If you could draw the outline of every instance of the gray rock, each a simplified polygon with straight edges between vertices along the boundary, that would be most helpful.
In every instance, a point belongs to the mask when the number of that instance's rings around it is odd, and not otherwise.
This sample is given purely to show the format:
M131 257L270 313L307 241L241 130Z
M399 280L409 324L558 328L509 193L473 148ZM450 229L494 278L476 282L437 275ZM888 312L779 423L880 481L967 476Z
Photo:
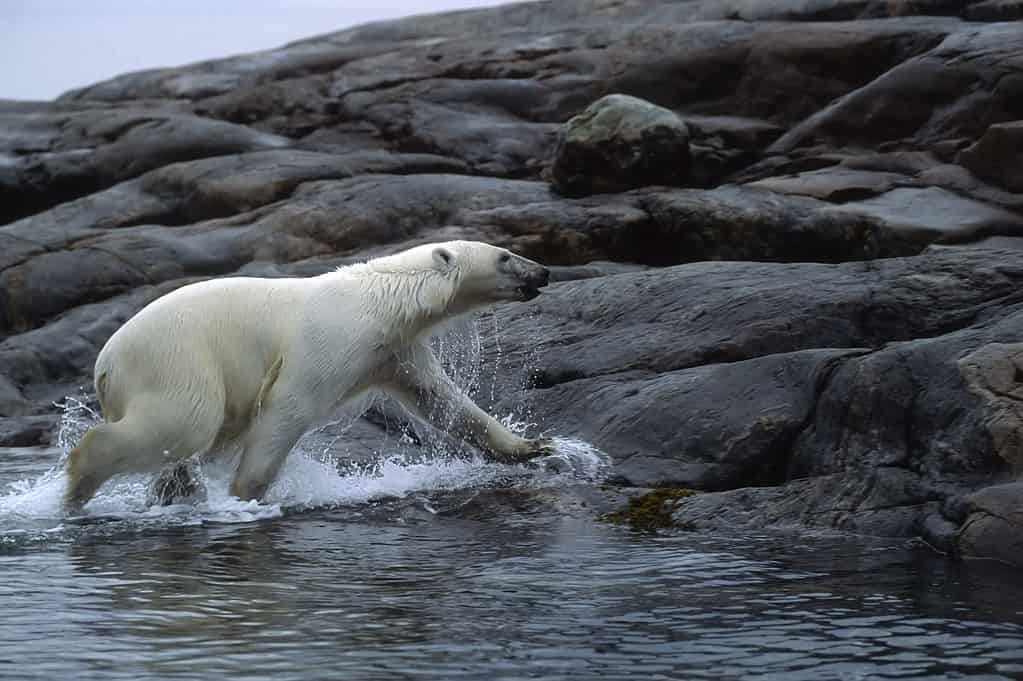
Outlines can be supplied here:
M771 151L782 152L821 142L839 145L859 144L870 146L885 142L897 142L917 147L942 141L967 140L978 137L992 124L1019 118L1023 113L1019 108L1023 86L1019 72L1023 46L1023 34L1014 23L977 25L973 30L953 32L936 46L922 54L905 61L844 97L838 99L793 128L772 145ZM988 82L998 84L990 88L979 85Z
M151 109L135 108L88 109L68 112L48 110L49 105L10 105L0 102L0 119L8 130L4 144L0 144L0 154L10 154L0 168L0 220L8 221L93 192L174 162L265 149L286 147L291 143L284 138L228 123L175 112L171 106Z
M946 242L965 241L994 234L1018 236L1023 234L1023 216L1003 209L961 197L951 192L935 187L922 188L896 188L874 198L847 203L833 210L844 213L851 213L875 219L884 225L889 232L909 242Z
M1013 193L987 183L977 177L964 167L953 164L938 164L920 172L915 180L918 186L935 186L984 203L1008 209L1018 214L1023 214L1023 194Z
M0 414L7 415L19 415L31 411L32 406L30 401L26 400L20 389L11 379L4 375L0 375Z
M971 3L966 7L965 14L966 18L972 21L1013 21L1023 18L1023 0L984 0L976 3Z
M58 417L51 415L9 418L0 416L0 447L32 447L49 445L57 432Z
M696 17L704 19L739 19L747 21L785 20L792 21L831 21L857 19L880 18L913 14L958 15L964 3L953 0L783 0L776 2L760 2L756 0L725 0L720 2L703 3Z
M434 156L389 154L377 151L336 156L286 150L175 164L99 193L16 222L0 230L11 246L0 258L0 335L28 331L73 307L110 298L142 285L156 285L173 279L233 273L253 261L282 263L332 256L365 257L420 240L462 237L490 241L552 264L578 265L612 259L645 265L666 265L708 258L830 262L915 253L947 232L910 233L900 223L885 224L865 210L837 210L824 201L740 187L724 187L710 191L647 189L570 201L559 199L544 183L446 174L423 174L458 163ZM354 178L327 181L318 178L341 177L360 170L421 171L411 175L358 174ZM189 221L223 213L228 217Z
M932 513L924 518L920 528L920 532L922 539L935 549L947 555L955 551L955 543L959 525L946 519L939 513Z
M1023 192L1023 120L991 125L984 133L979 140L960 154L962 164L980 176L1013 192Z
M789 175L776 176L749 183L748 186L766 189L779 193L809 196L831 202L844 202L873 197L886 192L901 184L908 184L912 182L911 178L901 174L849 168L835 165L827 168Z
M23 262L33 255L72 247L77 242L125 228L149 224L175 226L246 212L288 197L302 183L318 180L346 178L364 174L387 173L404 174L465 171L465 165L453 159L419 154L395 154L376 149L339 155L288 149L226 156L169 164L131 180L6 225L0 232L0 238L7 246L0 254L0 271Z
M1007 462L1017 476L1023 474L1023 381L1023 343L990 343L979 348L958 360L960 371L970 391L982 399L985 426L988 431L995 452Z
M594 278L616 274L647 269L643 266L634 264L596 261L584 265L564 266L550 266L550 278L552 282L569 281Z
M584 439L613 454L616 474L634 485L653 486L673 485L712 491L739 487L776 484L784 479L794 438L801 432L814 407L815 387L840 359L857 351L811 350L793 353L782 353L748 360L659 373L653 377L618 381L602 379L563 382L572 376L541 371L536 380L543 387L549 380L559 382L534 398L534 403L550 401L561 404L553 423L585 425ZM572 399L570 395L582 393L586 399ZM645 417L660 412L661 418ZM547 411L538 404L536 411Z
M617 473L638 486L668 484L718 490L760 485L769 487L741 493L763 505L745 520L752 525L813 526L896 536L917 535L943 502L1012 475L1012 467L991 435L989 412L960 372L960 360L974 350L1015 338L1023 315L1023 299L1017 291L1023 271L1013 250L944 249L922 256L845 265L706 263L557 284L529 306L502 309L493 325L502 331L499 346L484 344L488 365L532 367L524 389L520 377L497 377L481 386L480 394L508 396L497 401L497 411L521 408L550 432L591 441L614 457ZM737 492L701 495L698 510L733 505ZM717 510L689 518L686 503L680 519L711 527ZM718 527L726 527L733 515L722 512Z
M561 194L573 196L622 191L646 185L683 185L687 179L690 159L688 127L674 112L637 98L619 94L602 97L566 123L559 139L550 171L554 188Z
M969 557L988 558L999 560L1023 568L1023 481L983 488L966 499L971 511L956 537L956 545L961 554Z

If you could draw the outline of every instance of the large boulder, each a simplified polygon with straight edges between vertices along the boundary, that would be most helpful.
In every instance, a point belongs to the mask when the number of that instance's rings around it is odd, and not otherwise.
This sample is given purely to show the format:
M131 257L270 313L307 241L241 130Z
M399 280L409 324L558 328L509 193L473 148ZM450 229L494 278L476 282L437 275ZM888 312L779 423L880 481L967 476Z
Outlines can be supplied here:
M648 185L680 185L685 182L690 164L689 131L684 121L671 111L635 97L617 94L602 97L566 123L555 150L550 172L554 188L561 194L573 196L622 191Z

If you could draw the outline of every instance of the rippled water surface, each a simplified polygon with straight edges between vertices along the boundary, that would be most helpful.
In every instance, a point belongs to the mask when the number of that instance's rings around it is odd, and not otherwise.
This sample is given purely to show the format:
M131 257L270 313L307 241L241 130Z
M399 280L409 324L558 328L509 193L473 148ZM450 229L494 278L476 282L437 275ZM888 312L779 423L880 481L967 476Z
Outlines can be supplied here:
M0 450L0 677L62 679L264 678L269 679L528 679L726 679L1023 678L1023 588L1018 573L992 565L951 563L914 544L834 538L638 534L600 522L591 502L599 497L599 472L585 452L576 451L572 471L554 473L467 462L410 465L395 461L366 473L339 475L328 464L293 455L268 504L243 504L228 498L209 481L205 499L160 510L145 506L145 481L123 481L92 503L88 518L62 520L57 509L62 479L52 469L58 450Z

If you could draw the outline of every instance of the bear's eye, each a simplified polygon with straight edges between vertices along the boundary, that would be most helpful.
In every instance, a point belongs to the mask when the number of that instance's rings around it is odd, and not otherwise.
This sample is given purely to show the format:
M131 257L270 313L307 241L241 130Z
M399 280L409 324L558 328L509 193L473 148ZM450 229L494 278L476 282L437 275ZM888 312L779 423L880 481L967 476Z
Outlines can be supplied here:
M499 262L504 263L506 263L510 261L510 255L506 253L500 256L499 261Z

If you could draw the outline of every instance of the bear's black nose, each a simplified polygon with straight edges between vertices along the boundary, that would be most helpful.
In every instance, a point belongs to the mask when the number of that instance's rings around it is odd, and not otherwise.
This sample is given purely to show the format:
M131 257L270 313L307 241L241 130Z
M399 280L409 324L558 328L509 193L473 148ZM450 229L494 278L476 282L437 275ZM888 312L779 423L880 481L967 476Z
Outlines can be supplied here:
M549 269L545 267L541 267L540 271L538 273L535 278L537 287L542 287L547 286L549 282L550 273Z

